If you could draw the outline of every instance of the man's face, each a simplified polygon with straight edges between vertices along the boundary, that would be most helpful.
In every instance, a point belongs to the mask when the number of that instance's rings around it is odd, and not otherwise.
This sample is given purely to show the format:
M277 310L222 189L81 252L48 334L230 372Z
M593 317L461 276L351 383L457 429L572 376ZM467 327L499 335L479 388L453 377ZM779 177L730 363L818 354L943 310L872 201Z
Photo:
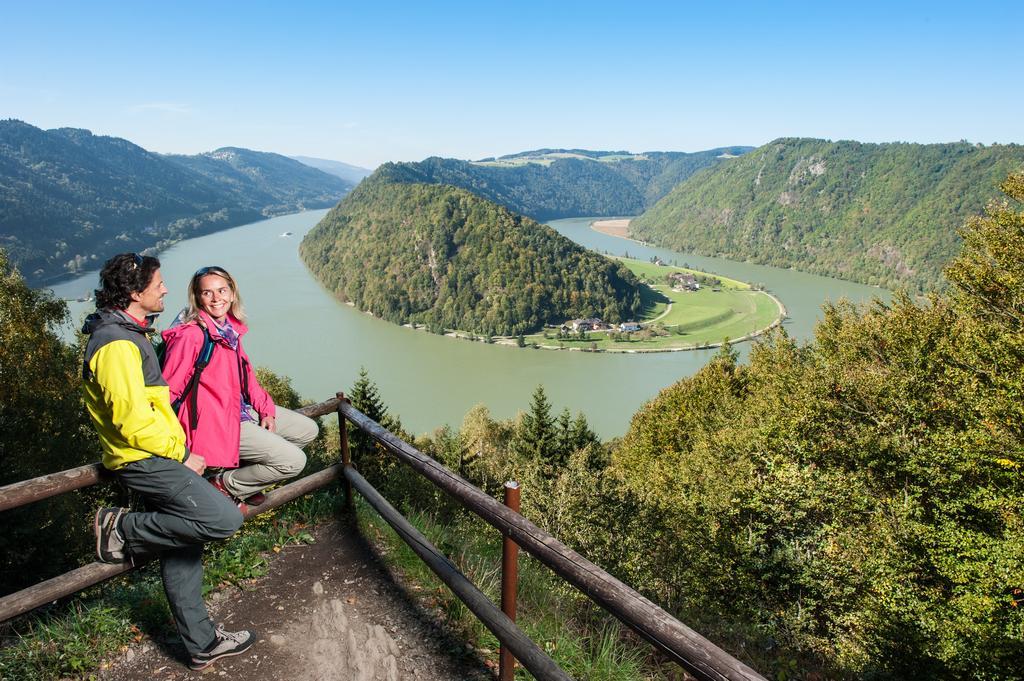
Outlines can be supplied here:
M159 269L154 272L147 288L140 292L132 294L132 298L146 315L159 313L164 310L164 297L168 292Z

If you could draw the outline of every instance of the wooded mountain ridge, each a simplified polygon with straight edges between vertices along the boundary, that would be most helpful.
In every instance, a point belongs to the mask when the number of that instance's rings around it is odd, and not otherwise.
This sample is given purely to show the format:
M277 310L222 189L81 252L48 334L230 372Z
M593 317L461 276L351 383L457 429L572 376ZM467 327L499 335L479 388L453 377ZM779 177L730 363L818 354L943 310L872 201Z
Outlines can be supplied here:
M359 308L396 323L421 323L436 331L455 329L489 335L512 335L536 330L543 324L581 317L598 317L614 322L635 318L642 309L641 284L625 266L587 250L549 228L461 188L446 185L385 182L380 175L362 182L304 238L299 252L312 273L328 289Z
M629 227L632 237L671 249L795 269L892 288L903 287L915 291L942 287L942 269L959 250L961 239L956 232L968 216L980 214L987 203L999 195L998 184L1011 172L1024 167L1024 146L1012 145L869 143L797 138L782 138L684 180Z
M649 152L642 154L623 152L595 152L583 150L540 150L474 162L434 157L418 162L387 163L377 169L375 176L387 182L445 184L463 188L513 211L540 221L569 217L636 215L652 205L680 182L699 170L748 151L751 147L728 147L693 153L675 152Z
M163 247L173 242L266 217L300 210L333 206L353 184L278 154L228 147L193 156L156 154L121 138L94 135L88 130L69 128L43 130L18 120L0 120L0 248L4 248L31 284L37 285L96 266L113 253Z

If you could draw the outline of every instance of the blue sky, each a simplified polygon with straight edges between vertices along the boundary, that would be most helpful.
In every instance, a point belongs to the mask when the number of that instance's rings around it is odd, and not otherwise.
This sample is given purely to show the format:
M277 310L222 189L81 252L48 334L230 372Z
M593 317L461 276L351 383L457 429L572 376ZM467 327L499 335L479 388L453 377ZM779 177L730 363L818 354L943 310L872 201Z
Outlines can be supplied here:
M4 3L0 24L0 118L17 118L44 128L71 126L122 137L158 152L195 153L226 145L327 158L372 167L387 160L417 160L433 155L472 159L542 147L693 151L731 144L759 145L784 135L880 141L1024 143L1023 2L898 3L690 2L320 3L286 2Z

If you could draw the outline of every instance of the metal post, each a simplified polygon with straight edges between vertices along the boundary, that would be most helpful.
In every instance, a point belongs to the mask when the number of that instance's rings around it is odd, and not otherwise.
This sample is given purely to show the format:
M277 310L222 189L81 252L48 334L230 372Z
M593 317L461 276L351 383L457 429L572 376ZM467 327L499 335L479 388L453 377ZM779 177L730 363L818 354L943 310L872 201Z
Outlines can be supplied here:
M343 392L338 391L336 395L339 401L338 418L341 456L341 461L344 468L352 467L347 431L347 426L346 419L340 407L341 403L351 404L350 400L344 396ZM345 509L350 512L353 510L353 501L352 486L348 478L343 476L345 497Z
M516 618L516 609L518 578L518 546L512 539L510 535L503 535L502 562L501 601L501 611L514 622ZM502 644L499 651L499 681L513 681L516 661L512 653ZM504 486L504 504L511 510L518 513L520 509L520 487L517 481L507 481Z

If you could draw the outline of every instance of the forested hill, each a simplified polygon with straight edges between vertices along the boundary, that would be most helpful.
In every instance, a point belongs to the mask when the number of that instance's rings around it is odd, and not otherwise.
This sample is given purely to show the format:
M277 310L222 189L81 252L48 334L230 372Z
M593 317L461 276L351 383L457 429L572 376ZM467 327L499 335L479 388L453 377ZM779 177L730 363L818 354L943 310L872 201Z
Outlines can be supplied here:
M942 286L941 270L959 249L957 230L968 216L981 213L987 202L998 195L998 185L1010 172L1024 167L1024 147L1017 145L978 146L966 143L920 145L902 143L882 144L790 138L776 140L756 150L687 179L629 226L633 237L669 248L803 270L892 288L931 289Z
M86 130L66 128L45 131L15 119L0 121L0 243L31 284L37 285L96 266L113 253L155 247L276 214L334 205L351 187L350 183L280 155L226 148L197 156L168 156L152 153L124 139L94 135Z
M375 172L377 178L389 182L447 184L460 187L524 215L541 221L566 217L635 215L652 205L677 184L699 170L748 151L750 147L729 147L693 153L671 152L650 152L642 154L545 149L474 162L434 157L415 163L387 163Z
M440 185L388 183L367 179L337 206L304 238L300 252L305 263L326 288L359 308L396 323L420 322L435 330L456 329L491 335L511 335L538 329L544 322L561 322L568 318L599 316L611 322L635 318L641 307L639 282L624 266L580 247L549 228L462 189Z

